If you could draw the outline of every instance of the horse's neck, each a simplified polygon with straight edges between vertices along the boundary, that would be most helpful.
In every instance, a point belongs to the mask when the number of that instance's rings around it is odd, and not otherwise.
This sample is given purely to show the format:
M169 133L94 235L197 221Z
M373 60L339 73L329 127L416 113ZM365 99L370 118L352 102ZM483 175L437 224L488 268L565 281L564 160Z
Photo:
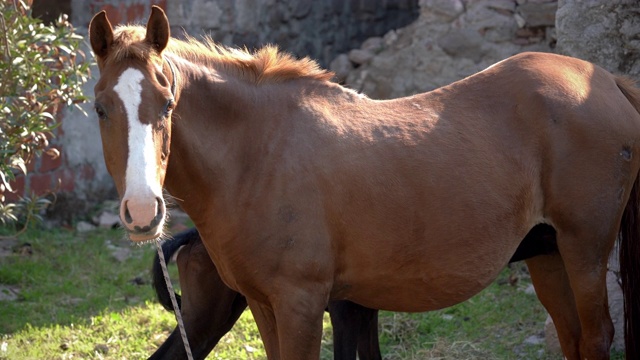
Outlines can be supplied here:
M178 103L173 115L171 150L165 184L165 188L175 197L182 200L182 206L192 218L210 211L210 206L223 206L227 198L232 195L225 186L238 182L241 170L239 163L244 153L252 150L246 148L258 145L246 139L251 139L256 133L255 126L263 123L265 114L256 108L265 102L260 100L264 92L250 84L229 78L203 66L176 61L176 67L181 81L178 86ZM206 189L206 191L194 191L194 189Z

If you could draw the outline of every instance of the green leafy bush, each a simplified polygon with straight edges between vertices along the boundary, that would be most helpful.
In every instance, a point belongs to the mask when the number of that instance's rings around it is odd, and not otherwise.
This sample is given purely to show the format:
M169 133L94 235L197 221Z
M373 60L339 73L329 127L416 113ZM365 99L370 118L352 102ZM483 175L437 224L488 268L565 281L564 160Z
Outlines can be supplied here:
M18 173L26 174L29 161L45 152L49 155L55 157L60 155L56 149L49 148L49 138L54 135L53 131L59 124L55 116L62 105L77 105L86 100L81 91L81 85L88 80L90 62L85 59L85 55L79 48L83 37L77 34L66 15L62 15L53 26L48 26L31 16L30 2L18 0L0 0L0 7L0 102L0 222L4 224L16 222L21 216L25 229L30 220L38 217L39 211L48 204L47 200L33 196L15 203L9 203L4 196L5 192L12 191L10 183Z

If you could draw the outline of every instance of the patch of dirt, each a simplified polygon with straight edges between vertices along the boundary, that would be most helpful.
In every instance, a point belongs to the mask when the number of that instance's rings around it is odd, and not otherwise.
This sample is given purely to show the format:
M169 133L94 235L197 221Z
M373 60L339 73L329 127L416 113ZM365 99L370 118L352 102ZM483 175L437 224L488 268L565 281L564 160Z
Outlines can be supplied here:
M20 289L18 286L10 285L0 284L0 302L5 301L16 301L20 299Z
M30 243L20 241L16 238L12 237L6 238L0 238L0 258L3 258L11 256L31 256L33 253L33 249Z
M4 258L9 256L14 255L13 249L17 244L18 246L18 240L15 238L9 237L11 238L4 238L0 239L0 258Z

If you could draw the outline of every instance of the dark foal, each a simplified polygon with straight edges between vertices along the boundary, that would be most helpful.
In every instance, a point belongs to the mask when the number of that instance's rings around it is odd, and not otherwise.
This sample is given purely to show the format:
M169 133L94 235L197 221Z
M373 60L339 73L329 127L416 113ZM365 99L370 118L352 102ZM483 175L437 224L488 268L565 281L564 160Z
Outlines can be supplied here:
M170 259L182 247L177 257L181 287L183 296L176 295L181 309L193 354L195 359L203 359L208 355L218 342L232 327L247 306L246 299L240 294L232 290L222 282L215 267L202 243L196 228L176 234L173 239L164 243L162 247L166 259ZM377 332L378 311L347 301L333 301L328 304L333 327L334 359L356 359L356 351L360 360L374 360L381 359ZM550 254L557 251L555 233L551 227L542 225L533 228L520 244L509 263L530 258L537 255ZM149 359L179 359L187 357L177 326L169 337ZM153 284L160 302L167 311L173 311L172 306L157 254L153 264Z
M202 242L196 228L176 234L173 239L164 243L162 247L165 259L169 260L179 249L177 260L182 296L177 295L194 359L205 359L221 338L230 330L247 306L245 297L227 287L221 279ZM330 301L328 308L333 326L334 360L356 360L356 352L361 360L378 360L382 358L380 353L377 333L378 311L364 307L348 301ZM186 355L178 327L176 327L169 337L149 359L186 359ZM153 285L156 290L159 302L169 311L173 311L172 305L157 254L153 264Z

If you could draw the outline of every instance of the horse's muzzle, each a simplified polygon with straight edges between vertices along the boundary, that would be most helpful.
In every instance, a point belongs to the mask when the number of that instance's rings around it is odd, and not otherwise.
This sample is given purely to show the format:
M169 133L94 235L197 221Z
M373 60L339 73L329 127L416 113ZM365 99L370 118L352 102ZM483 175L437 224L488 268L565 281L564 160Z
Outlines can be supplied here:
M124 198L121 203L120 210L120 215L123 225L129 234L130 239L135 242L146 241L159 237L162 233L166 212L166 208L162 197L155 197L152 202L150 198L133 198Z

